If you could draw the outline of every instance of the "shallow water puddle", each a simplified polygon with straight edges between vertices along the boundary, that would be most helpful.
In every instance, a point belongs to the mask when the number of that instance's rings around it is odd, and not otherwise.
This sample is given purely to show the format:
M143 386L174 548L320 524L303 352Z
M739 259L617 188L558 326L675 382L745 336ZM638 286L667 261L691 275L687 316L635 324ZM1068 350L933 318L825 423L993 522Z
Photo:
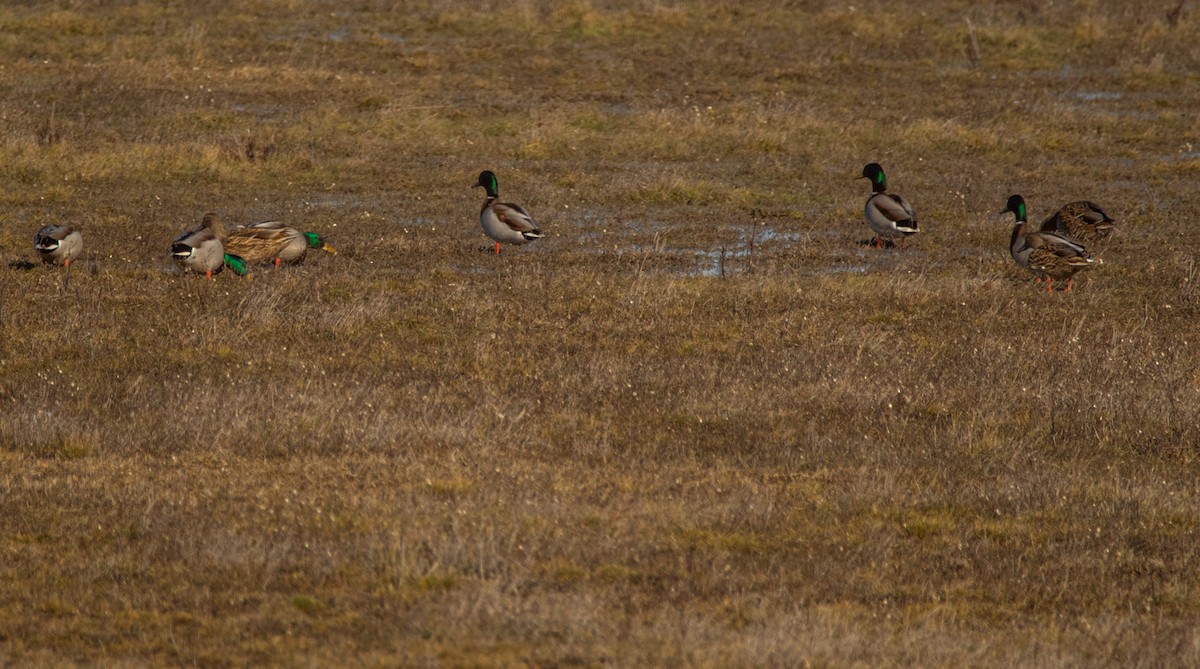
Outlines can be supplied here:
M1119 92L1089 91L1077 91L1076 96L1079 100L1090 101L1113 101L1123 99L1124 95Z

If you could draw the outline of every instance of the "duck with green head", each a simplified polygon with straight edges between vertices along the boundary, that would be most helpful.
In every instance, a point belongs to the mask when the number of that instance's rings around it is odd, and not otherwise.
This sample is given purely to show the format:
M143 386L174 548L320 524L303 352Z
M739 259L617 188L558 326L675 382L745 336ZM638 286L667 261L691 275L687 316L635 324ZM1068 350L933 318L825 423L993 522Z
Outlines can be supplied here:
M226 251L242 257L251 264L273 263L277 269L283 263L298 264L304 261L310 248L323 250L336 255L336 250L330 246L315 232L302 232L279 221L270 220L237 227L224 240Z
M887 179L882 167L877 163L871 163L864 166L861 178L870 179L872 186L872 191L864 210L868 225L877 235L873 243L878 248L882 248L887 240L913 235L920 232L915 212L911 204L902 196L887 192Z
M1027 207L1022 195L1013 195L1008 198L1006 206L1000 213L1013 213L1016 221L1010 241L1010 252L1015 261L1035 274L1039 283L1044 279L1048 293L1053 290L1053 280L1067 280L1066 291L1070 291L1073 285L1073 275L1079 271L1091 269L1096 261L1084 247L1052 232L1027 232Z
M227 265L238 276L244 276L248 273L247 262L240 257L226 252L223 244L224 230L220 221L214 213L208 213L203 218L200 227L184 232L172 241L171 253L176 262L187 270L204 274L210 280Z
M498 202L498 183L495 174L489 170L485 170L479 176L473 187L483 187L487 194L480 213L480 222L485 234L495 242L495 253L500 254L501 243L521 245L544 236L528 212L517 204Z

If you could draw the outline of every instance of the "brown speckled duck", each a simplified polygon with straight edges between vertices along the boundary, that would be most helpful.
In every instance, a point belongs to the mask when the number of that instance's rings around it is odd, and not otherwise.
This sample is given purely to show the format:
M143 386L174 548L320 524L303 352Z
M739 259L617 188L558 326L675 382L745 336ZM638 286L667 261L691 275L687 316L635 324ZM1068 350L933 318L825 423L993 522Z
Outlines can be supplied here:
M1040 231L1058 234L1081 244L1092 244L1103 240L1110 236L1116 227L1116 221L1110 217L1094 202L1081 200L1066 204L1041 224Z
M225 251L240 256L250 263L255 264L273 262L277 269L282 263L295 264L303 262L309 249L317 249L336 254L336 250L328 244L315 232L302 232L279 221L270 220L238 227L229 233L224 239Z
M1011 195L1005 208L1001 213L1013 213L1016 220L1010 243L1010 251L1015 261L1035 274L1040 283L1044 278L1048 292L1053 290L1053 280L1067 280L1067 291L1072 289L1074 273L1094 267L1095 260L1084 247L1054 233L1048 232L1027 232L1027 205L1021 195Z

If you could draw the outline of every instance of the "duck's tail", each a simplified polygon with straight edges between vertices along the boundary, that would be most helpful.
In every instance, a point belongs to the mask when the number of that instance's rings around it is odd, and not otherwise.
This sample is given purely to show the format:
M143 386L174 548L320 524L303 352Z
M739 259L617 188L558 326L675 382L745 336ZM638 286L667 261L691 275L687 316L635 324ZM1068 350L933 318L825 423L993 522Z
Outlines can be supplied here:
M1083 270L1090 269L1103 262L1090 255L1078 256L1069 259L1068 264L1073 268L1077 270Z

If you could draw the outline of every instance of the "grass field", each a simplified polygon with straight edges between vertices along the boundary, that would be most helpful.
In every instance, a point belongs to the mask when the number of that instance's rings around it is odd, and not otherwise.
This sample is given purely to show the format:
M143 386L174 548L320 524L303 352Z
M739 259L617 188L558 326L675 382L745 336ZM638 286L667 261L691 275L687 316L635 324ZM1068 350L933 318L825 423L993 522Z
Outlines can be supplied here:
M1200 666L1200 310L1195 225L1200 215L1200 14L1168 19L1173 2L709 1L63 2L0 7L0 666L703 666ZM1007 254L1013 216L998 215L1010 193L1024 194L1036 222L1070 199L1096 199L1121 226L1071 292L1042 293ZM275 217L323 235L340 253L311 255L306 265L208 281L171 265L170 240L211 210L233 224ZM923 233L885 251L865 248L863 164L875 160L919 211ZM479 226L479 170L496 171L502 198L526 205L548 236L495 257ZM76 224L87 248L69 275L36 262L32 235L50 221Z

